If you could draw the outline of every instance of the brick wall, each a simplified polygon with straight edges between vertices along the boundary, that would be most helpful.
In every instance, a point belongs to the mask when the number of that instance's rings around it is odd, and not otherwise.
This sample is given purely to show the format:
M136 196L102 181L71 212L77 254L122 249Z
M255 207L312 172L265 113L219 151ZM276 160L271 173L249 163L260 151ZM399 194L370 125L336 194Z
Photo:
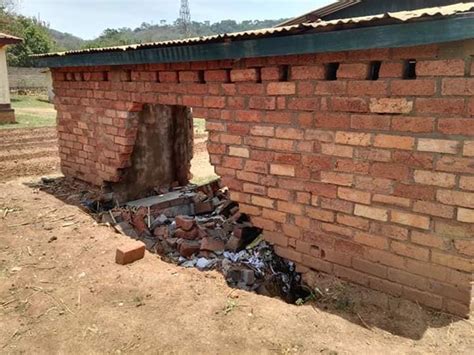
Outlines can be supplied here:
M474 81L474 67L465 51L455 51L436 46L227 61L146 65L123 67L92 67L57 69L53 71L63 173L97 184L107 181L119 181L133 151L137 129L136 115L145 103L191 106L195 116L207 118L211 161L243 211L251 216L254 224L264 229L266 238L274 244L279 254L296 262L302 271L312 269L330 273L367 287L410 299L431 307L466 316L472 301L472 280L474 248Z

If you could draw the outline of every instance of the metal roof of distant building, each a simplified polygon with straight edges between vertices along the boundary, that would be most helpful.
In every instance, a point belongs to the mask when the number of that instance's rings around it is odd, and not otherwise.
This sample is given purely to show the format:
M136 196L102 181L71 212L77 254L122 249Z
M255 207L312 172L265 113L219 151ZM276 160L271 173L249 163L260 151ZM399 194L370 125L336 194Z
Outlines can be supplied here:
M23 41L21 38L13 36L3 33L0 32L0 44L12 44L19 43Z
M468 2L448 6L427 8L408 11L395 12L369 16L341 19L326 21L319 21L289 26L270 28L208 36L148 43L78 50L37 55L37 57L49 57L81 54L90 53L131 51L141 49L182 46L239 40L244 40L258 38L298 34L309 31L330 31L337 28L342 25L347 25L368 26L382 22L388 22L393 23L415 21L437 17L447 17L474 10L474 2Z
M330 14L337 12L341 10L352 6L361 2L363 0L340 0L336 2L296 17L286 21L274 27L281 27L295 25L309 22L313 22Z

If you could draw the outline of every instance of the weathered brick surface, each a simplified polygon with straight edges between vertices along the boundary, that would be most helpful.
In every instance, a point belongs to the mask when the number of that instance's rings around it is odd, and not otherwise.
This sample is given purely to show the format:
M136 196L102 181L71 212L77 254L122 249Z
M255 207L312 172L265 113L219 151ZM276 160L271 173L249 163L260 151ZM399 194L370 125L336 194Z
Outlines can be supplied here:
M421 47L297 57L261 58L255 61L138 65L126 67L89 67L57 69L53 71L62 169L64 173L99 185L120 180L123 170L129 167L134 149L140 112L146 103L191 106L196 117L206 117L211 161L231 191L231 198L240 203L241 211L250 215L254 224L264 229L267 240L276 245L278 254L297 262L302 270L313 269L324 271L372 288L450 312L462 313L469 309L474 250L474 84L465 57L442 59L438 46ZM403 80L404 61L417 59L417 80ZM337 80L327 80L327 64L340 61ZM378 80L370 80L372 60L382 61Z

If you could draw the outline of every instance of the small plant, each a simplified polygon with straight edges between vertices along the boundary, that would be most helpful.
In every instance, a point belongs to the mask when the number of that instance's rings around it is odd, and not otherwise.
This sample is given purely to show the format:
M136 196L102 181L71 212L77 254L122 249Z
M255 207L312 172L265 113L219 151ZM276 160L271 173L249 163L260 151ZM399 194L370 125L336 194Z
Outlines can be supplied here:
M228 315L230 313L238 307L239 307L238 302L233 299L229 299L228 298L227 303L223 310L224 315Z

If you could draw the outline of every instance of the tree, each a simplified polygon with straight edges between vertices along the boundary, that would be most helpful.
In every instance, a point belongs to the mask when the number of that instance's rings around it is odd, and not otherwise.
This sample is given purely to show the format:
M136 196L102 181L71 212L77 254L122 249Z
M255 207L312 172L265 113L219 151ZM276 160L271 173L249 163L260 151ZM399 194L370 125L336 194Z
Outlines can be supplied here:
M7 53L7 60L9 65L24 67L32 66L34 61L30 56L34 54L38 54L50 52L54 49L54 44L47 29L40 24L37 20L30 18L15 15L8 13L4 10L0 8L0 23L2 26L2 30L12 35L23 38L23 42L14 46L9 46Z
M10 13L14 12L18 8L19 2L18 0L0 0L0 10Z

